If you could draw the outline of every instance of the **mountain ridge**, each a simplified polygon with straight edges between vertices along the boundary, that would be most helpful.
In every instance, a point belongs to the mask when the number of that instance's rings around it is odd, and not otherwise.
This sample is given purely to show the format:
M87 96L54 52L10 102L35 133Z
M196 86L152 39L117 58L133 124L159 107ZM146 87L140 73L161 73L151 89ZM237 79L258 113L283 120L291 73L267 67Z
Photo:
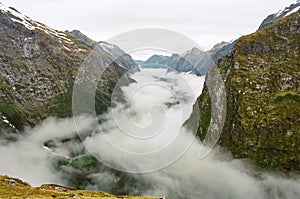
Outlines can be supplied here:
M277 21L293 13L298 11L300 8L300 1L298 0L297 1L289 6L285 7L284 9L280 10L276 13L270 15L266 18L263 21L261 25L260 25L258 30L262 29L273 24Z
M183 72L189 72L198 76L205 75L219 58L223 55L229 52L233 47L238 40L228 42L222 42L217 44L211 49L207 51L203 51L195 47L182 53L181 55L177 54L173 54L170 56L157 55L153 55L144 62L141 66L144 67L165 68L169 68L169 73L170 71Z

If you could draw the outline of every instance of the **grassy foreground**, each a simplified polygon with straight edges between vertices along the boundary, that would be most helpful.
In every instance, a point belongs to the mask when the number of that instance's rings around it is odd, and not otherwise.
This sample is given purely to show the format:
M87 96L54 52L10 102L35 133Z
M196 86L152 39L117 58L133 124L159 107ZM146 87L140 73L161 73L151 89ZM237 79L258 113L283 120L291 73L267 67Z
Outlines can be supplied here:
M0 176L0 198L5 198L16 199L20 198L24 199L39 198L46 198L67 199L72 198L89 199L93 198L106 199L156 199L152 197L142 196L116 196L103 192L99 191L77 190L70 188L58 185L52 184L46 184L39 187L31 187L29 184L18 179L7 176Z

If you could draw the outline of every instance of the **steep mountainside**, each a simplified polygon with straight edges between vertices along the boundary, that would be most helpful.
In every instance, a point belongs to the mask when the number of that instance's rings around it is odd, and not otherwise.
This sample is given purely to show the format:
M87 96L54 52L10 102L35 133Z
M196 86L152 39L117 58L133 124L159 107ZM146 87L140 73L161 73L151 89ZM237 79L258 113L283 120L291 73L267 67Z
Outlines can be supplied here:
M293 4L292 4L284 9L279 11L276 13L270 15L265 19L263 21L259 28L260 29L264 28L273 24L284 17L285 17L293 13L298 11L300 8L300 0L298 0Z
M86 44L91 47L93 47L93 45L97 42L93 40L86 35L82 33L78 30L74 30L72 31L64 31L67 33L71 34L79 39Z
M52 116L65 118L72 116L72 102L74 82L80 68L89 73L88 78L95 78L99 80L94 99L90 99L85 96L92 96L91 83L82 85L81 89L85 95L79 98L79 103L86 105L95 99L96 114L102 114L111 104L111 95L116 83L123 74L127 77L125 68L130 68L129 63L133 62L130 56L120 59L121 63L115 62L112 58L116 52L124 53L120 49L113 45L102 42L91 47L87 41L83 41L68 33L54 30L21 14L13 8L7 8L0 4L0 71L1 75L0 94L0 138L3 143L17 140L18 136L11 132L21 133L26 125L35 126L47 117ZM63 176L66 184L74 188L84 189L89 183L97 185L97 181L93 181L89 174L105 170L115 173L119 180L114 187L108 187L107 190L120 194L128 193L127 183L136 186L145 186L140 182L121 173L114 171L99 162L86 151L78 136L71 135L60 139L54 137L43 140L40 144L40 150L55 151L60 145L69 151L70 157L53 155L52 167ZM100 80L96 75L94 68L90 69L82 65L87 57L98 61L92 66L106 70ZM76 82L85 80L78 78ZM127 66L120 64L128 64Z
M95 51L88 45L72 35L68 33L55 30L50 28L23 15L13 8L7 8L0 4L0 59L1 87L0 94L1 98L0 105L0 128L17 131L22 129L26 125L35 125L48 116L67 117L72 115L72 89L77 72L87 55L92 52L102 61L102 67L107 69L101 83L99 83L96 95L96 109L97 113L101 113L106 110L110 103L110 96L115 83L124 74L129 66L120 66L107 55L110 51L107 48L104 54L100 50ZM132 61L129 56L128 63Z
M127 70L133 72L135 72L139 70L138 67L130 55L126 53L121 49L118 46L102 41L95 43L94 48L95 50L106 55L112 59L121 66L125 68Z
M238 158L247 158L253 163L261 168L273 170L300 172L300 86L300 10L278 21L274 24L253 34L241 38L230 53L218 60L217 65L221 72L225 83L227 98L227 111L225 125L222 131L220 145L228 149ZM200 124L197 135L202 139L205 137L210 121L211 101L208 88L205 86L203 92L197 101L200 108Z
M222 42L218 44L216 44L211 50L207 51L207 52L211 57L214 62L215 62L222 56L226 54L231 50L232 50L232 49L238 40L239 39L229 42Z
M134 72L139 70L137 65L129 54L126 53L121 49L117 46L103 41L99 42L96 42L91 39L79 31L78 30L74 30L70 32L68 33L70 33L100 53L105 55L109 57L117 63L122 67L129 71Z

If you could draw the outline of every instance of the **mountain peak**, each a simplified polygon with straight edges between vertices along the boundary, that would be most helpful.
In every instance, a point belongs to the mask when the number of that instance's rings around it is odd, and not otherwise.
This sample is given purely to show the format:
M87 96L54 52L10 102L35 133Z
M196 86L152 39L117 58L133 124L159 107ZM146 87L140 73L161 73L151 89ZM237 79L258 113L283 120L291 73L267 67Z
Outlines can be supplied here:
M75 30L69 31L68 30L66 31L65 32L69 33L78 38L86 44L90 46L91 47L96 43L95 41L91 39L86 35L82 33L82 32L78 30Z
M188 50L183 53L182 56L186 58L187 57L189 57L203 54L204 52L198 48L196 47L194 47L190 50Z

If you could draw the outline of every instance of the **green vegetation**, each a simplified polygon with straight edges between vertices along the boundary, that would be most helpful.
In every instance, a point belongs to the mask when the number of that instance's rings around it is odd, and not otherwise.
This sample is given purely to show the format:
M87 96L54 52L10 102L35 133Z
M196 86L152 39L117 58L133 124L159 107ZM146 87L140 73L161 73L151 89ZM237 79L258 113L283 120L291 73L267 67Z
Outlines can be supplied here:
M96 164L97 162L97 160L93 157L84 156L82 157L76 158L76 159L72 161L69 165L70 166L77 169L88 167Z
M49 184L43 185L39 187L32 187L27 183L20 180L16 178L12 178L7 176L0 176L0 188L1 198L27 199L36 198L47 198L51 199L56 198L64 199L73 198L90 199L94 198L103 199L154 199L153 197L141 196L115 196L104 192L98 191L76 190L71 188L53 184Z
M273 25L250 35L242 37L230 53L222 57L218 62L219 67L225 83L227 98L227 110L225 123L220 141L220 145L228 149L238 158L246 158L259 168L270 171L296 172L300 172L300 95L299 90L300 56L300 50L299 48L300 40L298 28L300 23L300 12L296 12ZM208 107L210 100L209 94L206 85L204 91L198 99L199 107L203 109L200 113L200 126L197 134L202 140L207 132L207 127L210 116L210 112Z
M21 106L17 106L17 105L8 100L2 99L0 102L0 113L6 117L8 121L14 125L17 129L21 130L23 129L25 125L30 125L30 121L27 120L28 114ZM10 126L8 124L2 124L4 128L10 128ZM3 123L2 118L1 121Z
M48 110L48 116L54 116L63 118L72 116L72 98L73 84L71 84L65 87L67 87L67 92L57 96L52 100L51 100L49 104L46 105L46 106Z

